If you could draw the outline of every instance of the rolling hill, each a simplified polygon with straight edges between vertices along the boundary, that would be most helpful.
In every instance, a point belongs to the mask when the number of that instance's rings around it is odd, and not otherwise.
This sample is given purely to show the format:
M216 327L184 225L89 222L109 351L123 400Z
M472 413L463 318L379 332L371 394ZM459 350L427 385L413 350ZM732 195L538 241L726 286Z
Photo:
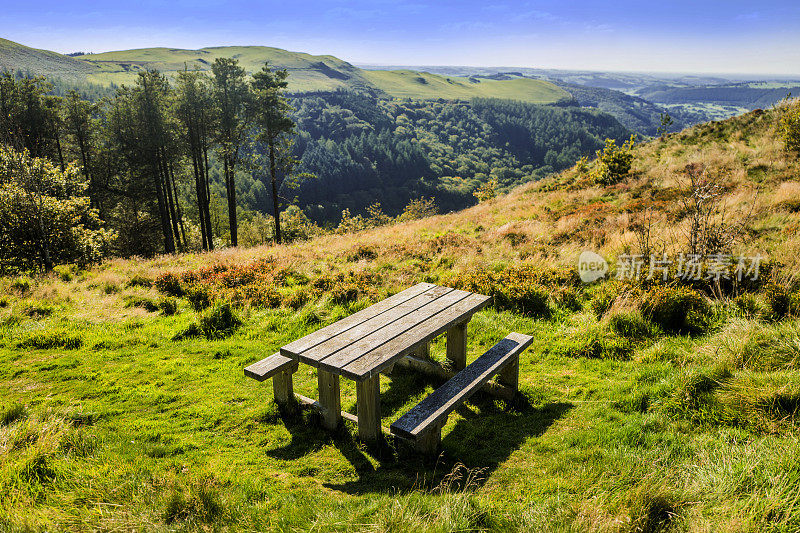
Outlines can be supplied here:
M497 81L452 76L448 77L429 73L408 71L365 71L335 57L327 55L318 56L263 46L242 46L214 47L192 50L169 48L151 48L109 52L70 57L51 52L29 48L11 41L0 40L0 69L14 70L72 81L83 81L100 85L131 83L140 70L156 69L169 75L185 68L208 70L217 57L234 57L249 73L258 70L266 61L278 68L286 68L289 72L289 91L296 93L331 91L339 89L370 90L393 98L465 100L477 97L513 99L531 103L552 103L571 99L570 94L545 80L521 79Z
M461 212L286 245L109 261L87 270L66 266L52 276L0 278L0 530L226 530L443 532L448 531L799 531L800 523L800 324L796 291L782 276L798 272L800 215L799 160L776 139L777 109L695 127L635 147L632 174L616 185L597 186L577 167ZM270 385L245 378L242 368L294 340L420 281L495 294L494 303L470 322L468 356L471 361L511 330L533 335L535 344L520 358L520 397L510 404L476 393L443 427L443 454L432 464L403 453L399 443L388 440L380 450L361 446L350 422L333 434L320 430L313 412L289 418L271 402ZM637 248L635 214L650 213L654 240L677 252L689 221L681 198L687 165L700 163L719 181L720 202L732 220L747 221L746 237L731 252L766 255L775 268L762 270L766 284L714 298L705 282L689 287L610 280L584 286L577 277L575 260L582 250L592 249L610 260ZM380 379L382 423L387 427L442 382L399 368ZM316 396L316 370L301 365L294 378L295 392ZM355 385L342 379L342 408L352 414L356 408ZM227 325L226 336L197 333L202 323ZM440 337L431 346L431 358L443 362L446 344ZM198 312L201 292L220 301L210 310ZM672 321L691 320L702 330L674 331ZM535 312L512 304L526 298L538 303ZM663 314L645 310L652 301L662 301Z

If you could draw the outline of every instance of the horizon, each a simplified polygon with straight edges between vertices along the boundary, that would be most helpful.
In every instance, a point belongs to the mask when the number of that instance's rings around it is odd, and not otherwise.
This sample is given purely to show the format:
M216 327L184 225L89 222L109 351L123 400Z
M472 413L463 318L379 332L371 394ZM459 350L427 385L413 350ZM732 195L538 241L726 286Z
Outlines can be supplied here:
M485 5L475 2L343 2L304 2L301 11L273 2L262 3L178 0L167 5L145 0L132 9L102 0L80 9L49 0L36 5L4 4L7 31L4 37L27 46L64 53L114 51L156 47L196 49L214 46L268 46L318 55L332 55L358 65L407 66L462 66L474 68L524 68L612 72L793 77L800 75L800 5L768 0L755 9L746 2L673 2L669 6L636 4L629 1L601 7L585 1L564 5L555 1L533 2L497 2Z

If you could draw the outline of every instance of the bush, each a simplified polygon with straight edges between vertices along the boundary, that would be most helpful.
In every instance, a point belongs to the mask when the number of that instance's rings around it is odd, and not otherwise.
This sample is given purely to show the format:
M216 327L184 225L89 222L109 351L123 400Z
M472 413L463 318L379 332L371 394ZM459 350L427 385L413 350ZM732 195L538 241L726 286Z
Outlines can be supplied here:
M593 291L592 297L589 302L589 307L599 319L609 310L620 295L622 291L622 286L614 282L607 282L596 286Z
M153 280L145 276L141 275L135 275L127 282L127 287L137 287L150 288L153 284Z
M180 297L184 295L184 290L182 286L180 278L176 274L168 272L160 275L155 279L154 284L157 290L169 296Z
M210 292L207 286L200 284L195 284L186 290L185 295L192 309L199 312L211 306L211 297Z
M107 282L103 284L102 290L105 294L109 295L118 293L120 291L120 287L117 284L109 282Z
M31 279L25 276L21 276L13 280L10 285L11 289L23 295L30 291L32 284L33 283Z
M0 410L0 426L7 426L20 419L24 418L26 414L25 407L19 403L15 403L1 409Z
M68 265L58 265L53 268L53 271L61 281L65 282L69 282L73 279L73 275L72 268Z
M593 169L591 175L595 182L601 185L611 185L617 183L630 172L633 160L633 154L632 150L634 143L634 137L632 137L621 146L617 147L615 139L606 139L604 149L596 151L597 160Z
M178 301L173 298L162 298L157 305L159 309L163 315L170 316L176 314L178 309Z
M150 298L136 295L126 295L123 297L124 305L128 308L133 307L142 308L149 312L154 312L159 310L159 304Z
M51 316L54 310L54 308L50 305L45 303L37 302L32 302L25 305L22 309L22 314L31 318L41 318Z
M241 326L243 322L234 312L230 304L226 303L218 305L204 313L200 318L198 322L192 324L186 329L175 335L174 340L179 340L192 337L203 336L210 340L216 340L225 338L230 336Z
M654 334L652 326L647 322L639 311L634 311L630 312L621 312L612 314L609 318L609 328L616 334L622 337L632 340L642 340L652 337Z
M800 152L800 102L793 105L787 106L782 115L779 124L779 131L787 149L797 153Z
M633 353L633 346L627 339L614 335L604 323L587 324L575 330L570 334L555 341L555 351L561 355L572 357L579 357L597 359L626 359Z
M691 289L684 287L677 287L657 286L648 291L645 295L641 308L645 317L662 327L665 331L684 334L700 334L705 332L710 328L713 318L712 308L705 296Z
M755 294L749 293L743 293L733 299L734 306L747 318L756 318L764 316L767 311L764 304Z
M79 349L83 344L83 337L63 331L52 331L48 332L40 332L32 334L16 343L18 348L45 349L59 348L68 349Z
M513 285L500 288L495 300L497 305L504 308L510 309L529 316L536 317L548 317L552 313L549 304L549 291L544 287L535 283L527 283L525 284Z
M763 292L766 301L773 318L779 320L794 312L796 305L796 298L787 286L773 282L766 285Z

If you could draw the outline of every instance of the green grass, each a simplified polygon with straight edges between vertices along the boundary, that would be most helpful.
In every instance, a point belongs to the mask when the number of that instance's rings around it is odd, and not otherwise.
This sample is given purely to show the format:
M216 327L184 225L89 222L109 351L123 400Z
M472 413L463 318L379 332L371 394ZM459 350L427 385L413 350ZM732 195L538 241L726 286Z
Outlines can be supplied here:
M571 97L567 92L548 82L530 79L494 80L446 77L433 74L408 71L379 71L363 70L331 55L315 55L262 46L240 46L212 47L195 50L164 48L150 48L108 52L71 57L47 51L34 49L0 38L0 69L16 69L68 80L80 80L103 86L133 83L139 72L149 69L156 69L171 76L186 68L208 71L217 57L235 57L248 72L258 71L267 60L275 68L286 68L289 72L289 92L333 91L339 89L376 89L396 98L431 99L437 98L467 100L477 97L503 98L543 104L556 102Z
M492 80L451 76L447 77L428 73L405 70L388 71L366 70L363 75L377 87L394 98L435 99L439 98L468 100L472 98L481 97L511 99L540 104L571 98L568 92L548 82L530 79Z
M284 419L271 400L271 385L244 378L242 368L287 343L368 304L363 300L340 305L327 298L315 299L301 310L242 308L236 312L243 323L225 336L175 338L199 317L183 298L177 314L167 316L141 311L134 317L116 318L114 309L126 310L123 294L105 294L94 279L110 275L101 268L82 281L38 280L32 291L67 291L72 301L55 306L52 314L35 320L25 316L0 331L0 397L4 399L0 438L0 527L18 528L199 530L205 528L341 531L590 530L655 531L713 524L715 530L761 529L770 526L787 531L797 527L800 449L792 423L776 426L739 424L737 415L776 420L768 401L782 391L776 380L797 383L796 371L783 350L774 350L775 366L762 361L760 368L780 368L780 374L753 373L746 369L708 374L708 356L734 328L744 337L796 334L796 322L771 324L738 318L703 337L669 336L644 323L641 314L615 315L600 321L589 307L573 311L558 307L548 319L534 319L510 311L484 310L470 322L469 359L474 358L511 330L534 335L534 344L520 359L522 400L511 406L479 394L450 417L443 431L444 455L434 464L406 454L389 440L382 449L363 448L349 422L335 435L320 430L313 412ZM383 426L388 426L440 383L423 376L399 371L381 379ZM103 323L76 317L81 299L113 299ZM295 391L316 396L315 370L303 365L295 376ZM43 339L81 338L80 346L23 344L34 332ZM342 408L355 413L354 383L342 380ZM639 336L621 354L614 331ZM697 404L685 404L689 386L701 392ZM444 359L444 339L432 345L433 358ZM597 353L585 353L587 335L600 345ZM711 379L712 386L696 389L703 379ZM754 389L767 391L757 397L745 393Z

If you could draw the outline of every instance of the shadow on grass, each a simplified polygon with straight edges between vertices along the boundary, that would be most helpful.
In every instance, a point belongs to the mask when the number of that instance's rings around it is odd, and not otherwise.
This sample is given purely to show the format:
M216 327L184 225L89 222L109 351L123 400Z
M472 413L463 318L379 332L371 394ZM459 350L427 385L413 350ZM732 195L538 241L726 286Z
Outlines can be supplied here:
M565 416L573 405L561 402L553 402L534 408L522 394L511 407L479 392L456 411L463 417L450 432L445 435L442 442L442 453L433 460L408 452L406 444L390 437L385 437L380 447L369 449L370 456L379 463L375 468L366 454L366 450L351 433L340 431L332 437L333 443L354 467L360 479L339 484L324 483L327 488L357 495L390 490L403 492L418 489L427 490L435 487L461 463L471 469L480 470L481 474L476 483L481 484L503 462L529 438L540 436L557 420ZM384 416L392 415L428 384L438 386L441 381L412 372L393 373L391 387L381 395L381 408Z

